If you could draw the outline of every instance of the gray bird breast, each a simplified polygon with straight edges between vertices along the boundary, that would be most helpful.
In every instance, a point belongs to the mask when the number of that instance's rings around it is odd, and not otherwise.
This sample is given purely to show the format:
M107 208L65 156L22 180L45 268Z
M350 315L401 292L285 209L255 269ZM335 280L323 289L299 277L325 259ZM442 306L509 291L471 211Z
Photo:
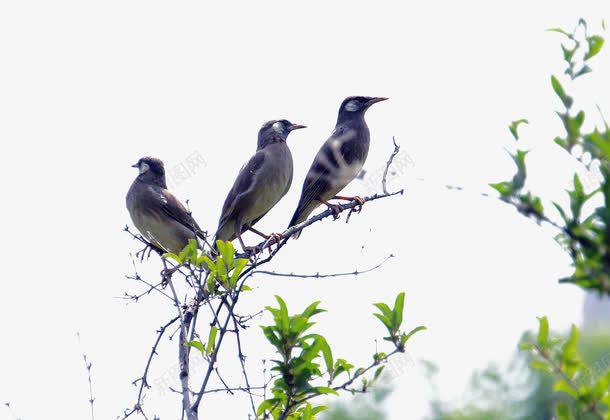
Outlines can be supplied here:
M195 238L194 232L166 214L162 208L164 197L160 192L158 187L145 184L136 180L132 185L126 197L126 204L132 220L139 232L150 242L157 247L169 252L178 253L188 244L188 240Z
M251 206L245 209L242 219L244 224L249 224L264 215L279 202L280 199L286 194L290 187L293 175L293 163L291 153L285 143L278 143L267 146L265 149L267 155L263 167L256 178L256 184L253 189L254 192Z

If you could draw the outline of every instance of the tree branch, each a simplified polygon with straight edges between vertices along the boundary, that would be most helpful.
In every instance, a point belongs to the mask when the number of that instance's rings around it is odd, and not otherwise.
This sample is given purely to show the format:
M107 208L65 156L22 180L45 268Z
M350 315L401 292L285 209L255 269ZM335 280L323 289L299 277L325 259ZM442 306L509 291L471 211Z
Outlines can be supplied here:
M290 272L292 273L281 273L273 271L259 270L254 271L253 274L264 274L272 276L284 277L301 278L325 278L336 277L351 276L355 276L371 272L379 268L387 262L391 258L396 257L392 254L391 254L383 260L383 261L371 268L359 271L360 270L355 270L351 272L334 273L320 274L319 272L315 274L301 274Z

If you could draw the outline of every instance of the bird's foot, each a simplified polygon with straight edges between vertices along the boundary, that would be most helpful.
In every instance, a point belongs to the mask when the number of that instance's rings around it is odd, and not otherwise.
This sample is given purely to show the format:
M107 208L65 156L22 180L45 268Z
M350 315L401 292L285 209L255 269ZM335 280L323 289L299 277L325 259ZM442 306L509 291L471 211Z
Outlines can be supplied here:
M152 251L156 251L156 248L151 244L144 240L142 241L146 243L146 244L144 248L135 254L136 258L139 258L141 263L143 262L144 258L149 259L152 252Z
M272 250L271 250L273 245L276 244L277 246L276 250L279 249L280 243L280 241L284 239L284 236L280 233L272 233L266 238L268 239L266 247L269 251L271 255Z
M358 203L359 204L354 207L353 206L353 211L357 213L360 213L362 209L365 202L364 198L361 197L356 195L357 196L335 196L334 199L340 199L350 201L357 201Z
M244 246L243 249L244 253L248 254L248 258L252 261L260 251L259 247L257 246Z
M341 211L341 209L340 205L337 204L325 203L328 207L333 213L333 219L335 220L339 219Z

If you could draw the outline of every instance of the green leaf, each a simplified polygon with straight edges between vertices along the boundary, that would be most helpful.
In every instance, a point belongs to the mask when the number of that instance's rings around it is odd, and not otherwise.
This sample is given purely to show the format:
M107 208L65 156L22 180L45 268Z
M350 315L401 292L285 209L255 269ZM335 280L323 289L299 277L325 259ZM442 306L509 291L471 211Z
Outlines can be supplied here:
M524 124L529 124L529 121L526 119L521 119L513 121L512 121L509 127L509 129L515 140L519 140L518 129L519 125Z
M603 46L604 42L604 38L600 36L595 35L587 38L587 41L589 49L588 50L584 57L585 61L593 57L598 54Z
M311 304L302 312L302 316L306 318L308 318L314 315L326 311L323 309L318 309L317 307L320 303L320 301L316 301Z
M216 271L211 271L207 279L207 289L210 294L214 294L216 291Z
M531 351L533 348L533 344L527 342L523 342L519 344L519 350L524 351Z
M565 93L565 91L562 86L558 79L554 76L551 76L551 81L553 89L564 105L567 109L571 108L573 101L573 99Z
M235 261L234 269L231 276L229 280L231 289L234 289L240 274L241 274L248 262L248 259L246 259L240 258Z
M549 325L547 317L543 316L544 317L538 318L539 322L539 331L537 337L537 345L543 350L547 347L549 334Z
M404 305L405 294L406 293L402 292L397 295L392 315L393 329L395 331L397 331L402 323L403 319Z
M214 350L216 341L216 337L217 333L218 330L216 326L213 326L210 331L207 345L206 350L206 354L211 354Z
M262 415L266 412L264 411L269 411L271 410L282 403L282 400L279 398L272 398L264 401L260 404L258 408L257 413L258 416Z
M319 386L321 387L315 387L314 390L315 391L320 394L327 394L338 395L338 392L335 390L329 387L325 387Z
M579 331L577 327L573 323L570 335L568 339L565 343L563 347L563 358L571 357L576 355L578 341L579 335Z
M392 332L392 323L389 319L382 315L377 313L372 314L379 319L386 327L391 334Z
M322 352L324 360L326 365L327 371L332 372L333 370L333 358L332 351L328 343L324 337L322 336L318 336L318 340L320 341L320 348Z
M564 402L557 404L555 409L556 417L557 415L557 420L573 420L574 418L571 412L570 408L568 404Z
M499 182L501 183L488 184L494 189L499 192L502 197L508 197L512 194L513 190L512 184L508 182Z
M530 362L530 366L532 369L539 370L544 372L551 373L553 372L553 368L550 366L545 362L537 360L534 360Z
M576 78L588 73L592 72L592 70L589 66L585 65L575 74L573 78Z
M418 326L406 334L403 334L400 341L401 347L405 347L404 346L409 339L417 332L427 330L427 327L423 326Z
M165 253L161 256L166 259L171 259L175 260L178 264L183 264L183 260L177 255L173 253Z
M197 349L203 354L205 354L204 344L199 341L193 340L194 341L185 342L184 345L187 346L193 347Z
M387 304L383 303L375 303L374 306L377 307L388 320L392 320L393 312Z
M561 379L555 383L553 387L554 391L559 392L564 392L576 399L578 398L578 392L568 384L565 380Z
M275 297L278 302L280 309L278 313L279 321L278 327L280 327L283 334L288 336L289 330L289 316L287 306L283 299L279 296L275 294Z
M545 30L548 32L555 32L560 33L570 38L573 36L564 30L560 28L550 28Z
M381 366L377 368L374 374L374 376L373 380L377 380L379 376L380 376L383 371L385 367L386 366Z
M216 270L216 264L212 259L205 255L203 255L200 257L200 261L205 263L209 271L214 271Z
M273 327L267 326L262 326L263 332L265 336L272 345L279 351L282 349L282 344L281 342L275 333Z

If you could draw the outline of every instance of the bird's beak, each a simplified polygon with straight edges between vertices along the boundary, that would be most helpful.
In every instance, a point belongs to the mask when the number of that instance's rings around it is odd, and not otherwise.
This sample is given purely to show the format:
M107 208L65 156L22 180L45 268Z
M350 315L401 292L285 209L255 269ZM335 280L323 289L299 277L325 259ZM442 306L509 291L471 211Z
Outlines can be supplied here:
M294 125L291 125L290 130L293 131L293 130L307 128L305 125L296 124L292 124Z
M378 102L384 101L390 98L384 97L372 97L367 103L368 107L369 106Z
M131 166L131 167L136 168L138 168L139 167L137 163L132 165Z

